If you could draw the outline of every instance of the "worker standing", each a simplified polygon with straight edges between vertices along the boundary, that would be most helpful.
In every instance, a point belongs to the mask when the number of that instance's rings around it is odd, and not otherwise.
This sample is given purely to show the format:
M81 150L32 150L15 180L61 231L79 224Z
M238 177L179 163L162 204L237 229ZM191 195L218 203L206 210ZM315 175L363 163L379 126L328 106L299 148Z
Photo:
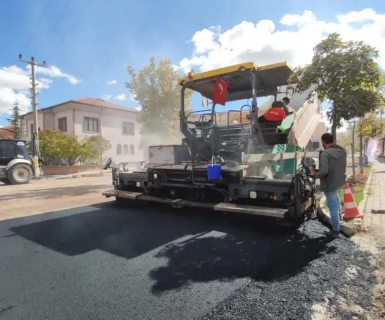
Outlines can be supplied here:
M339 193L346 181L347 154L344 148L338 145L334 144L334 136L329 133L324 133L321 138L322 144L324 149L321 153L320 158L319 170L311 169L311 175L320 179L320 186L325 195L330 212L332 224L332 230L324 233L325 235L336 238L339 238L340 226L340 200Z

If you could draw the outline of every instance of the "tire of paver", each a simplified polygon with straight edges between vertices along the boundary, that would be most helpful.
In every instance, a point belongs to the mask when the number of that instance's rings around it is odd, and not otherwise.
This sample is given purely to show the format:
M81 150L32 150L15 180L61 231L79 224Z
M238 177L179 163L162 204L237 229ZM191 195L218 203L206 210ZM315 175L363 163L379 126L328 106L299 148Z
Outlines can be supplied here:
M19 184L25 184L29 183L32 178L33 173L29 165L22 163L18 163L20 164L16 164L10 168L7 172L7 178L12 185Z
M1 182L7 185L10 185L11 184L9 180L5 178L4 179L0 179Z

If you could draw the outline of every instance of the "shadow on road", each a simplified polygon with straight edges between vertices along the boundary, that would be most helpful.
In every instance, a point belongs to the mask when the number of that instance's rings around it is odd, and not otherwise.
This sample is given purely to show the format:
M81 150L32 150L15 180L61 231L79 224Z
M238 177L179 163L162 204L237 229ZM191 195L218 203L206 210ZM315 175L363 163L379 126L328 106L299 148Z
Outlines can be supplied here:
M55 199L60 198L64 196L80 196L94 192L100 192L100 190L106 189L110 187L110 185L103 184L101 185L88 185L72 187L56 188L38 189L28 190L24 192L17 192L17 185L13 186L15 193L0 196L0 201L24 198L43 199Z
M260 220L246 217L223 216L206 211L187 210L182 212L174 210L167 206L140 205L128 208L119 208L110 203L93 205L93 211L75 214L70 210L60 212L61 217L55 217L53 212L53 217L49 220L26 224L11 228L10 231L33 242L69 256L79 255L95 250L102 250L127 259L131 259L157 248L165 246L154 258L168 259L167 265L151 270L149 275L155 282L152 288L153 293L159 293L169 290L175 290L194 282L226 281L246 277L268 281L275 281L292 276L305 269L310 262L334 249L327 246L328 240L321 235L323 227L315 222L310 222L309 227L314 229L309 235L301 231L292 231L268 225ZM180 238L188 236L187 240Z
M304 270L310 263L325 254L334 251L333 247L329 248L325 246L331 241L323 237L311 238L299 232L294 235L279 235L271 229L271 233L258 232L253 234L241 232L229 234L219 237L206 237L178 245L171 245L158 254L157 258L167 258L169 261L168 265L152 271L151 276L156 282L153 288L153 293L160 293L164 291L180 288L193 282L206 282L218 280L229 281L238 278L250 278L263 281L277 281L289 278Z
M108 203L92 205L93 211L76 214L72 213L80 208L65 210L58 214L71 214L61 217L11 228L12 232L38 244L67 255L73 256L83 254L95 250L102 250L129 259L135 257L186 235L199 233L205 230L205 224L197 219L191 221L182 215L170 214L170 208L164 213L145 205L132 208L120 208Z

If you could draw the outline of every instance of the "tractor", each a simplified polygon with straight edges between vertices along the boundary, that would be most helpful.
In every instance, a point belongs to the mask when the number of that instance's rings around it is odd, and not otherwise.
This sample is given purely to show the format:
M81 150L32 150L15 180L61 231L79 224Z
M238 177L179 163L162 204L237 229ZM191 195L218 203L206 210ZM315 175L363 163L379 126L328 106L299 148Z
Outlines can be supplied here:
M25 140L15 139L0 139L0 181L8 185L25 184L29 183L33 176L33 162L31 157L28 152Z

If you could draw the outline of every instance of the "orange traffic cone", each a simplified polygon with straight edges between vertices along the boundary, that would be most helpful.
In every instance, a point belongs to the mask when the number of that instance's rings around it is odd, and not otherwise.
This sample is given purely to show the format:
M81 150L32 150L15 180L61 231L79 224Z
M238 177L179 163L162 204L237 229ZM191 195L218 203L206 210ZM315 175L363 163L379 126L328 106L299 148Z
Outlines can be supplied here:
M359 212L359 211L354 199L353 195L349 186L346 182L343 189L344 193L344 210L343 219L349 219L360 218L364 216Z

